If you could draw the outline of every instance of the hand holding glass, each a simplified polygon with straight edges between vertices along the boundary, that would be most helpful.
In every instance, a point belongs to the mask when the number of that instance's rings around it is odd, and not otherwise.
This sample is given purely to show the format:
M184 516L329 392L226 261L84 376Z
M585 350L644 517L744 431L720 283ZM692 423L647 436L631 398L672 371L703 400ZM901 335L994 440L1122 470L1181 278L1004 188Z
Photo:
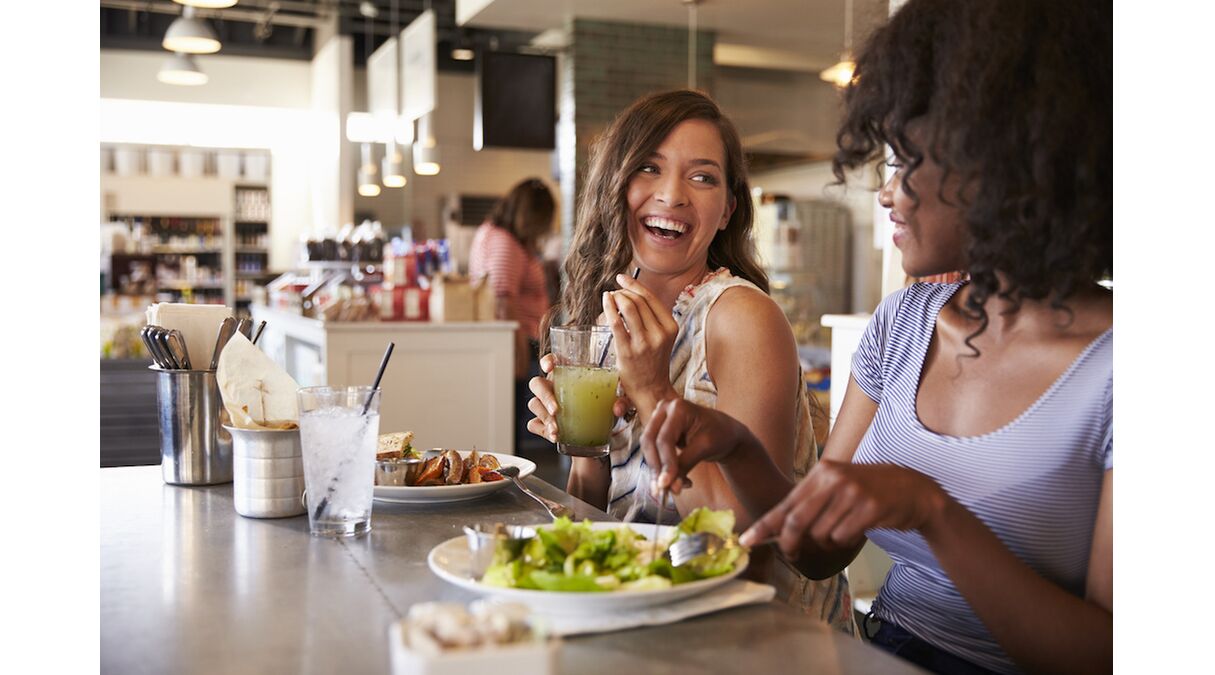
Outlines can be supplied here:
M552 352L556 362L552 377L557 404L558 451L563 454L582 457L601 457L609 454L611 430L616 420L613 411L619 379L614 350L611 345L611 330L605 326L558 326L550 329Z

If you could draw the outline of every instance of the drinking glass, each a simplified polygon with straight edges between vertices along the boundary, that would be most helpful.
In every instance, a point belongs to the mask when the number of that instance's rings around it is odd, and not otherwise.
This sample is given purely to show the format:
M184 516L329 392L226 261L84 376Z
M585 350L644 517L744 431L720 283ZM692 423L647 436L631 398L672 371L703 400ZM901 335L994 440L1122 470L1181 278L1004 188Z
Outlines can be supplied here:
M558 450L562 454L581 457L602 457L609 453L610 434L615 421L613 410L619 378L610 330L607 326L568 325L552 327L550 331L551 350L556 362L552 377L557 402Z
M373 497L375 457L379 430L380 390L365 386L309 387L299 389L300 435L310 529L315 536L351 536L369 532Z

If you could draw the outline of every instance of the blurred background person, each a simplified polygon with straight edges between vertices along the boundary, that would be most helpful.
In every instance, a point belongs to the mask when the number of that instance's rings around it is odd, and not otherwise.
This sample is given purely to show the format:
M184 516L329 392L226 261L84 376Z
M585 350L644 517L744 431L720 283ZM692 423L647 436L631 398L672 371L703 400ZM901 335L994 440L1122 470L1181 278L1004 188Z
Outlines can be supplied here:
M515 411L514 433L516 452L525 437L528 417L526 404L530 396L527 384L530 378L540 374L538 359L540 321L551 305L550 297L540 253L541 246L553 229L555 202L551 192L539 178L529 178L518 183L496 205L477 231L470 247L469 274L474 279L487 278L496 299L496 319L518 322L514 349Z

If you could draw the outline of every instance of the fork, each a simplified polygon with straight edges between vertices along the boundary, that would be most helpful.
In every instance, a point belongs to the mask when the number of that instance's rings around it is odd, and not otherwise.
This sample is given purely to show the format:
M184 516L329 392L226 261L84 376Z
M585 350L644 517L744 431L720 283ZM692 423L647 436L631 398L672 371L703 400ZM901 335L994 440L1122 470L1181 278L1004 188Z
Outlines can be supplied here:
M514 466L502 466L496 470L498 473L511 479L520 490L542 505L550 515L554 519L564 516L573 518L574 512L570 508L538 495L526 486L519 477L519 468Z
M713 555L722 549L726 542L720 536L707 532L699 532L682 537L670 545L666 553L671 561L673 567L680 567L693 559L702 555ZM779 536L772 536L756 544L750 548L776 543Z

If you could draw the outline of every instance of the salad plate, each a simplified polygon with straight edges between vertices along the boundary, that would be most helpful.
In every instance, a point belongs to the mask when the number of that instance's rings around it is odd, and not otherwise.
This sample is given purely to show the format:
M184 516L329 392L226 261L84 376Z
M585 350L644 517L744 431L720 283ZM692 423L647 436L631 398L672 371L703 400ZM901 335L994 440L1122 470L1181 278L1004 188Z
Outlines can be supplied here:
M719 575L662 588L581 592L535 590L488 585L470 577L471 556L466 537L461 536L445 541L432 549L427 558L428 566L440 578L456 586L488 597L496 601L524 603L537 611L552 614L580 614L625 611L666 604L712 590L732 580L744 571L749 563L747 553L743 550L730 571ZM648 538L653 537L655 526L651 524L606 522L593 522L588 525L594 530L611 530L627 527ZM664 547L678 529L673 526L659 526L658 538ZM553 523L540 523L532 527L549 527Z
M504 478L501 480L469 484L430 486L390 486L378 485L374 486L373 497L375 501L391 503L422 504L466 501L483 497L512 485L509 479ZM480 455L493 455L501 465L519 467L519 478L524 478L535 472L536 466L533 462L523 457L489 452L479 452ZM461 457L467 457L468 451L460 451Z

